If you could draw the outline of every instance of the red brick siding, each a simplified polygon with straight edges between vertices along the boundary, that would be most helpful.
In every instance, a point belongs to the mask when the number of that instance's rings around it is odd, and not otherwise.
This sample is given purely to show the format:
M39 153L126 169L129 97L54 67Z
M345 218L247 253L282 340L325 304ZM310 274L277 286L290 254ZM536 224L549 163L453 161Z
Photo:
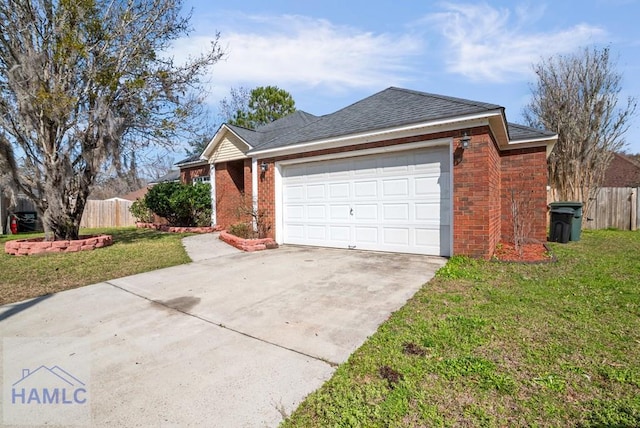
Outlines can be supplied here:
M454 165L453 192L453 223L454 227L453 242L453 254L467 255L474 257L488 258L492 256L496 244L499 239L500 224L499 183L499 157L488 127L474 128L471 133L470 147L462 152L460 161Z
M489 190L489 248L492 256L495 248L501 237L501 187L500 154L495 139L490 139L491 143L487 146L488 152L488 160L489 176L488 180Z
M601 187L636 187L640 186L640 165L621 154L614 153L613 157L605 173L604 179Z
M546 151L545 146L536 148L505 151L501 153L501 198L502 226L501 231L502 239L510 242L513 238L513 217L511 213L512 196L517 201L521 201L520 206L524 209L523 218L527 238L543 242L546 241L547 194L546 189L548 178Z
M545 148L511 151L503 153L499 152L488 127L479 127L471 130L471 146L463 152L462 161L453 166L453 254L462 254L475 257L488 258L492 256L497 243L508 229L505 219L510 211L507 195L511 187L531 189L531 196L537 208L532 222L533 238L540 239L546 235L545 225L546 211L540 208L546 207L546 163ZM275 195L274 176L275 162L279 161L340 153L443 138L453 138L455 147L462 134L460 130L410 137L315 151L306 153L259 159L258 164L265 163L269 166L266 172L258 171L258 205L269 228L268 237L275 238ZM218 204L218 225L225 226L230 220L223 202ZM222 163L216 170L216 188L226 189ZM245 190L251 192L250 159L245 164Z
M180 170L180 182L189 184L192 183L193 179L199 177L204 176L208 176L210 173L210 168L209 164L202 165L182 168Z
M216 225L222 228L226 229L232 225L241 221L247 221L247 216L242 216L239 209L244 202L244 193L245 191L250 199L251 195L251 160L219 163L215 165L216 210Z

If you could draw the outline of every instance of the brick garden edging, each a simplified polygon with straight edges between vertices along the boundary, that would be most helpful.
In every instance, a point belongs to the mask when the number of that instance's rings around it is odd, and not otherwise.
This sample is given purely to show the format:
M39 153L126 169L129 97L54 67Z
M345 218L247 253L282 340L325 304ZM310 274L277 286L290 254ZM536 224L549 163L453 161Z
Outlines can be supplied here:
M271 238L253 239L244 239L231 234L226 231L221 231L219 237L222 240L228 244L233 246L243 251L251 252L263 250L268 249L273 249L278 248L278 244Z
M154 223L150 223L136 222L136 227L141 228L146 228L153 229L164 232L175 233L210 233L214 232L222 230L216 226L202 227L177 227Z
M96 235L94 236L82 236L77 240L68 240L44 241L44 238L37 238L9 241L5 243L5 253L18 256L53 253L69 253L81 251L87 251L112 245L113 240L111 235Z

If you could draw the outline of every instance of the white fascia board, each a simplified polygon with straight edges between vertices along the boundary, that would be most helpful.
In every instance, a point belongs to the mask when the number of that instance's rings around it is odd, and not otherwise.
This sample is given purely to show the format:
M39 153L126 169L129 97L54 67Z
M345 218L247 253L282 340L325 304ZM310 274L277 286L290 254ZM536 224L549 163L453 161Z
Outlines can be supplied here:
M557 135L553 136L531 139L510 141L506 147L501 147L502 150L510 150L530 148L537 147L546 146L546 155L548 159L554 146L557 141L558 137Z
M206 165L208 162L204 159L200 158L199 160L192 161L179 164L173 164L179 167L178 168L182 169L184 168L202 165Z
M290 146L270 149L260 150L250 153L251 156L256 156L262 158L270 156L286 155L346 146L413 136L423 134L428 134L481 126L488 125L488 119L497 116L502 117L501 109L477 114L461 116L391 128L362 133L336 137L320 140L307 142Z

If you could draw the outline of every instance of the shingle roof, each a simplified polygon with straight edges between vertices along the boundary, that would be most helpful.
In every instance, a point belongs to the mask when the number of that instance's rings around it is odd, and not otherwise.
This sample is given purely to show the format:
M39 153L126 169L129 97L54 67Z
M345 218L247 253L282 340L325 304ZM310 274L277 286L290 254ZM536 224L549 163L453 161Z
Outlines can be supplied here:
M303 126L296 125L287 128L285 133L278 125L279 121L287 119L289 116L266 126L274 126L258 138L252 141L247 140L254 148L248 152L284 147L296 144L375 130L391 128L405 125L504 109L499 105L391 87L355 103L334 113L319 117L308 115ZM258 128L257 133L262 131Z
M194 154L190 156L175 163L176 166L180 166L182 165L201 161L200 156L200 154Z
M547 138L555 136L555 133L526 126L512 123L508 123L508 130L511 141L528 140L543 138Z
M233 125L226 125L235 133L246 142L254 148L264 143L275 139L282 135L286 135L290 131L303 127L310 123L319 119L318 117L304 111L298 110L293 113L268 124L259 127L255 130L245 128Z
M154 180L149 181L149 184L155 184L163 182L167 182L178 181L180 180L180 171L178 170L171 170L166 174Z

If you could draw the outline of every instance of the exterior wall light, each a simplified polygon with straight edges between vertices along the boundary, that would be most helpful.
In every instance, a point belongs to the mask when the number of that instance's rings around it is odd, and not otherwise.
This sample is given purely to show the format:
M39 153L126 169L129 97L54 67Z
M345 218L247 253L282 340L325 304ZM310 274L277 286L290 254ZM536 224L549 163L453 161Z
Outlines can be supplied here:
M471 137L467 135L466 131L463 136L460 140L460 148L461 146L464 150L465 149L469 148L471 139Z
M268 164L264 162L262 162L260 166L261 170L263 173L267 171L268 169Z

